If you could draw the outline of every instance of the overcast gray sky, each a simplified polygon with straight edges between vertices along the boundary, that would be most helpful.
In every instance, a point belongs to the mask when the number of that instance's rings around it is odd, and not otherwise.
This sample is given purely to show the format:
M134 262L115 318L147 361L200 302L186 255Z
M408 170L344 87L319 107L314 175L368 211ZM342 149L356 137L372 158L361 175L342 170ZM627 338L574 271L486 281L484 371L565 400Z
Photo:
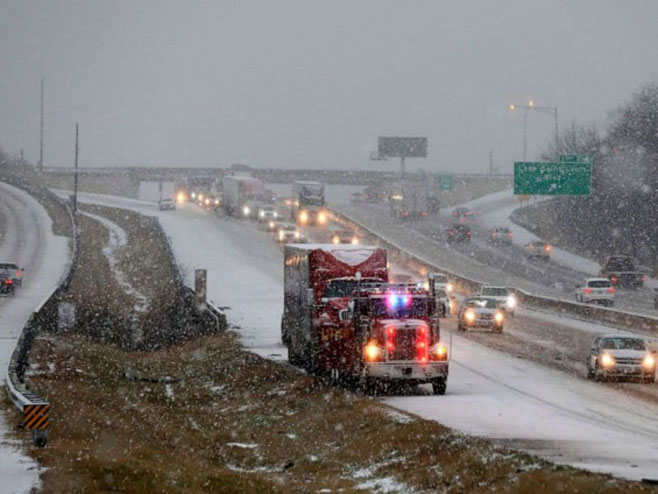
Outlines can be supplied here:
M0 0L0 144L12 153L24 149L27 160L38 161L40 76L46 77L46 166L70 166L73 161L74 124L81 123L81 166L113 166L170 164L224 166L239 162L260 167L367 168L395 169L396 163L369 162L368 155L379 135L420 135L429 137L429 158L410 162L410 168L475 172L487 170L489 149L493 149L495 164L510 172L512 162L522 158L523 117L507 111L507 104L532 99L539 105L558 106L562 127L575 121L605 124L608 111L622 103L643 83L658 79L658 1L622 0L517 1L245 0L173 1L169 0L75 1ZM535 157L554 129L551 115L529 114L529 157Z

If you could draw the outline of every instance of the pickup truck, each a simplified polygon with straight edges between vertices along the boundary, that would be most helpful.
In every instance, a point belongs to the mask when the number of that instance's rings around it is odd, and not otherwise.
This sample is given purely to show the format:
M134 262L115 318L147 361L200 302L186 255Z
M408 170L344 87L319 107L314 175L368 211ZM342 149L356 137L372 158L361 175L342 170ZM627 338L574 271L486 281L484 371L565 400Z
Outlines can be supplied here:
M602 266L599 275L609 279L614 286L637 288L642 288L647 279L647 275L636 263L633 257L625 255L614 255L608 257Z

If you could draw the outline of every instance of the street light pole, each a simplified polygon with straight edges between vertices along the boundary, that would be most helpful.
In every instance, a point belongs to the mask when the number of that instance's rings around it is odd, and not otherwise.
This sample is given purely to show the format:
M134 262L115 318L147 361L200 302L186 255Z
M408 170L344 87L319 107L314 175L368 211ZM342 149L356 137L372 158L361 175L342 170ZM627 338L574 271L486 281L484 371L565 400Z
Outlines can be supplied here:
M524 161L527 161L527 122L529 110L529 109L526 105L524 113L524 138L523 153L523 157Z
M539 112L551 114L554 116L555 137L555 155L556 162L559 158L559 142L558 119L558 108L556 107L535 106L534 101L531 100L526 104L521 105L511 104L507 107L513 111L520 107L524 108L524 162L527 158L527 118L530 110L534 110Z

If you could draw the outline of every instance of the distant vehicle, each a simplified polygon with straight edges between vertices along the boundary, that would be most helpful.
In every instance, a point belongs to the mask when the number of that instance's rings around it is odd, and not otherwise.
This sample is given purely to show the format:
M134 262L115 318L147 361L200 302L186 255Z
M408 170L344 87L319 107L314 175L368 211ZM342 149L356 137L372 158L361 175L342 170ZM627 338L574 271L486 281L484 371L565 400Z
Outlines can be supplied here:
M351 194L350 198L350 202L355 203L361 203L365 201L365 194L362 192L355 192Z
M444 318L451 314L451 310L452 304L450 297L447 291L443 288L439 288L435 286L435 297L437 301L438 307L438 312L439 316Z
M415 221L420 220L428 216L429 207L428 204L428 188L426 183L412 182L403 182L399 187L396 193L392 194L389 200L393 216L398 219Z
M552 249L551 245L546 242L542 241L532 241L524 246L525 252L527 258L535 259L550 260L550 253Z
M448 242L471 242L472 232L471 228L467 225L463 224L455 224L446 231L447 237Z
M599 276L607 278L611 281L613 285L617 286L633 288L639 288L643 286L648 277L645 272L640 269L637 265L633 257L625 255L614 255L607 258L600 271Z
M453 217L457 219L460 223L469 220L473 218L473 214L471 210L465 207L458 207L454 209L453 209L452 213Z
M655 358L650 351L644 339L630 335L606 335L596 339L590 351L587 361L587 378L598 380L605 378L638 378L648 383L655 382L656 367Z
M222 180L223 194L223 206L227 213L238 217L247 218L255 218L257 214L257 209L262 203L266 202L267 196L263 183L259 179L249 176L225 175Z
M480 296L492 298L496 300L500 308L513 315L515 314L515 310L517 306L517 302L516 298L507 287L499 286L488 286L486 285L481 287L480 292Z
M23 276L22 272L26 269L21 267L14 263L0 263L0 276L6 275L10 279L11 279L15 287L22 287L22 282Z
M306 238L302 235L297 226L293 224L285 223L280 227L278 231L277 238L280 243L305 243L307 242Z
M160 211L169 210L175 210L176 206L173 200L168 198L164 198L158 201L158 207Z
M327 224L329 219L329 215L325 203L325 185L319 182L307 181L294 181L292 187L291 219L302 225L310 225L323 226Z
M599 303L606 306L611 306L614 304L615 296L615 289L609 279L605 278L590 278L585 280L585 283L576 287L575 296L576 301L584 303Z
M358 245L359 241L358 237L352 231L346 230L339 230L337 231L331 232L330 239L330 243L335 244L347 244Z
M280 219L272 219L267 222L267 225L266 230L269 232L278 232L281 227L286 224L286 222Z
M268 204L258 206L258 210L257 214L259 223L264 223L274 219L278 218L278 213L275 207Z
M489 230L489 241L493 243L508 244L512 244L513 235L511 231L508 227L495 227Z
M467 328L490 328L493 332L502 333L505 317L503 311L498 307L498 302L495 298L489 297L476 296L465 299L461 306L458 317L458 331L466 331Z
M443 289L449 294L451 294L454 288L454 284L451 282L446 274L438 272L433 272L428 275L429 281L433 281L435 287Z

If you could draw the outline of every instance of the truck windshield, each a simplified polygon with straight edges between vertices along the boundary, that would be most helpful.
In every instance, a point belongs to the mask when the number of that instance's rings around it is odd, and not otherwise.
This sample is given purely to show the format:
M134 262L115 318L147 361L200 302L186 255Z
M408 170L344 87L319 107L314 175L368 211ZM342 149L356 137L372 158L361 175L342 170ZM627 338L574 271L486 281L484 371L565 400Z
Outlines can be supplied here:
M607 338L602 341L601 347L602 349L615 350L639 350L641 351L646 350L646 345L643 339L637 338Z
M303 195L314 196L318 196L323 194L324 192L324 186L320 185L304 185L302 188L302 193Z
M325 288L324 297L328 298L345 297L350 296L356 290L357 284L356 279L335 279L328 282ZM361 281L362 284L373 283L381 283L381 280L370 278L363 278Z
M482 289L482 295L493 296L507 296L509 291L505 288L498 288L486 287Z
M427 297L412 297L410 303L406 304L400 303L392 304L385 298L374 298L370 300L370 313L371 317L383 318L387 317L399 319L400 318L410 318L415 319L427 317L428 311Z

